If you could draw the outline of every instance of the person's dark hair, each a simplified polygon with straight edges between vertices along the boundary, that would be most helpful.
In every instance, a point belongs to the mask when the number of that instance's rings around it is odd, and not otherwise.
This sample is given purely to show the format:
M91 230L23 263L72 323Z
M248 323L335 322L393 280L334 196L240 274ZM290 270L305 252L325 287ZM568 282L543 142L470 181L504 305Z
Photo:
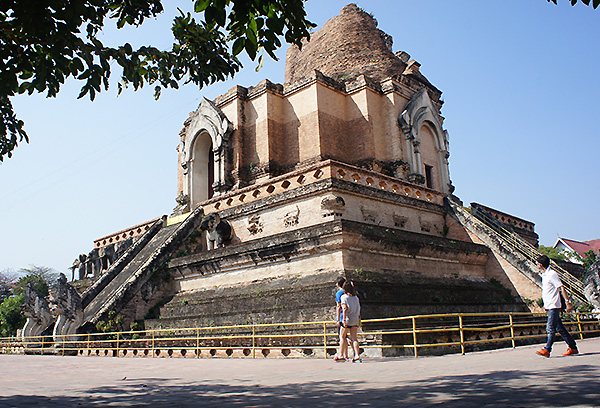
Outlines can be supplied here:
M544 268L548 268L550 264L550 259L545 255L540 255L542 256L538 257L537 262L541 264Z
M341 288L343 288L344 284L346 281L347 280L343 277L339 277L336 282L337 285Z
M343 288L344 292L353 296L356 296L356 293L355 288L352 282L350 281L346 281L343 286Z

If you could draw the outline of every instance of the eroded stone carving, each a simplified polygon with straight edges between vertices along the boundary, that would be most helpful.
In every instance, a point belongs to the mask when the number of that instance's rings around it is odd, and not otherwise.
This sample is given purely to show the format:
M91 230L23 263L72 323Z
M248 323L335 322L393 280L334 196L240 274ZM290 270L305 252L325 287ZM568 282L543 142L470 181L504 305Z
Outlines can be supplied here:
M78 279L83 279L85 276L86 267L87 255L85 254L80 254L74 261L71 267L69 268L72 270L74 277L75 275L75 270L79 270L78 271L77 275Z
M284 219L284 226L287 228L297 225L299 222L299 217L300 211L298 206L296 206L296 210L291 211L285 214Z
M589 269L586 273L584 277L584 285L585 283L584 293L587 299L594 307L594 312L600 313L600 261L596 261Z
M211 213L205 216L200 225L199 229L208 233L208 249L211 250L216 248L222 247L233 238L233 228L229 222L221 219L219 214L215 212L216 213Z
M61 342L65 340L64 336L75 334L77 330L83 321L83 310L80 296L74 288L68 284L67 280L64 274L60 274L55 285L50 289L49 302L52 313L56 318L56 322L53 331L53 337L55 342ZM73 341L73 338L68 339Z
M248 226L247 228L250 233L250 234L255 235L263 231L263 224L259 215L255 214L248 219Z
M321 206L323 217L331 216L335 215L337 216L341 216L345 210L345 202L343 198L332 194L324 197L321 202Z
M368 209L363 206L360 207L364 222L375 223L379 224L378 219L378 214L376 211Z
M106 272L133 243L134 239L130 237L118 242L109 244L98 248L94 248L89 254L80 254L73 262L72 266L68 268L72 271L74 281L77 276L77 279L83 279L87 277L92 277Z
M431 222L422 220L420 216L419 218L420 228L422 232L431 232L431 231L433 227Z
M31 282L28 284L26 289L24 303L22 307L23 315L27 317L27 320L23 328L22 335L25 342L37 342L37 340L31 337L40 336L55 320L47 301L44 296L37 291Z
M190 199L188 194L184 194L182 191L176 198L177 205L173 210L173 211L172 215L175 216L183 214L189 211L190 211Z
M74 260L72 264L69 268L71 270L72 276L72 280L75 280L76 271L80 270L82 263L80 260L80 257L84 254L81 254ZM78 274L78 279L81 279L79 272Z
M98 255L100 259L100 272L107 270L113 263L115 259L115 244L111 243L100 248Z
M100 272L100 263L99 248L94 248L88 253L85 263L85 277L91 277Z
M114 258L113 262L119 259L127 250L133 243L133 238L129 237L115 245L115 251Z
M395 227L403 228L405 227L408 220L408 217L394 214L392 217L394 224Z

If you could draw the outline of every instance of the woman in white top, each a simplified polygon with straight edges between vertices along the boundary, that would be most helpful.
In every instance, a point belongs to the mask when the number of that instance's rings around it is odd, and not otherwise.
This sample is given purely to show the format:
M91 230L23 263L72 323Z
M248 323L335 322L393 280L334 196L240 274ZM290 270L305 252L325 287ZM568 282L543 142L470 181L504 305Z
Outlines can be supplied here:
M341 298L342 310L343 315L342 322L341 335L344 339L349 332L354 353L353 362L363 362L359 356L359 344L357 338L358 329L360 321L360 303L355 291L354 284L350 281L346 281L343 287L344 293ZM347 343L343 342L340 346L341 347L339 356L347 356Z

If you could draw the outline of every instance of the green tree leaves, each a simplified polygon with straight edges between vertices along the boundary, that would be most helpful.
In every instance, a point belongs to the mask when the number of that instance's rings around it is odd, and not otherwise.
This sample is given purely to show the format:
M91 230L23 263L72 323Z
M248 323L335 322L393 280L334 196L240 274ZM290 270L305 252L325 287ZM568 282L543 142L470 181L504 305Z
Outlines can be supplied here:
M25 323L26 319L21 313L21 309L24 299L24 294L7 297L0 305L0 337L16 336L16 330L22 328Z
M600 0L579 0L582 3L588 6L589 6L591 2L594 9L595 9L599 7L600 5ZM577 4L578 0L569 0L570 1L572 6L574 6ZM547 0L549 2L553 2L551 3L557 4L557 0Z
M598 255L591 249L586 252L585 252L583 256L578 256L578 258L582 261L585 271L589 270L592 265L597 261L598 257Z
M154 97L158 98L163 88L177 88L182 84L193 83L200 87L231 77L243 67L237 56L244 52L254 61L258 55L261 67L263 50L275 59L274 51L281 46L280 36L284 36L286 41L301 46L303 39L309 37L309 30L315 25L307 20L302 0L193 0L195 14L181 12L172 22L173 44L171 50L162 50L149 46L135 49L128 43L115 47L108 47L95 37L109 20L115 20L118 29L127 25L139 26L148 18L154 17L163 12L162 0L85 0L70 2L62 0L43 0L34 2L22 1L9 1L0 3L0 162L6 156L10 158L14 149L22 140L29 141L23 122L16 117L10 99L13 95L46 91L46 97L56 96L65 80L70 77L83 83L79 98L87 96L93 101L97 92L108 90L111 67L120 69L121 79L118 84L118 94L125 88L131 86L135 91L147 84L155 86Z
M568 257L569 254L567 253L563 250L552 247L551 247L540 245L538 249L538 251L544 255L548 256L551 259L555 261L567 261Z

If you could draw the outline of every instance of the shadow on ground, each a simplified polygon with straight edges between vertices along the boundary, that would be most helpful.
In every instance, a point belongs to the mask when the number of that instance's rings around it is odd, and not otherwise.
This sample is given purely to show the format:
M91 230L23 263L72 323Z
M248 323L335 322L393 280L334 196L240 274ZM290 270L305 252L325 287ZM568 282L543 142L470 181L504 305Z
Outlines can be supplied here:
M89 389L84 392L72 392L81 396L57 396L50 398L42 396L20 396L0 397L0 407L72 407L76 406L95 407L174 407L178 408L205 406L234 407L259 406L303 406L307 407L348 406L398 406L423 407L444 404L444 407L594 407L600 403L600 369L584 365L575 365L569 368L547 371L498 371L482 375L451 375L416 381L403 381L394 386L366 387L365 383L353 381L328 381L299 383L273 387L259 386L251 383L235 386L209 381L174 386L166 383L172 381L158 378L124 379L121 386L113 386ZM385 363L381 368L385 371Z

